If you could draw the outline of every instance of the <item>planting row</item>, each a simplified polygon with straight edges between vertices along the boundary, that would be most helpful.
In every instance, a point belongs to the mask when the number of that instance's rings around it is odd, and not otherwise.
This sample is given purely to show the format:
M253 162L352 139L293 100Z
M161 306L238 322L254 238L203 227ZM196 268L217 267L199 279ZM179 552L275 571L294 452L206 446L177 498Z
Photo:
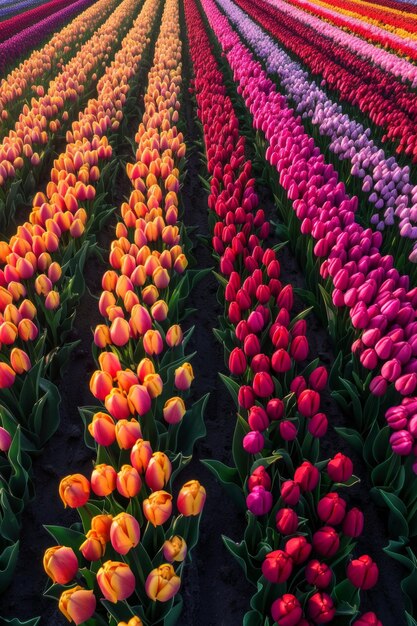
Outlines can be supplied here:
M129 201L123 204L109 258L111 268L103 276L99 307L105 323L96 327L94 335L100 369L93 373L89 387L103 406L83 408L89 443L97 445L97 458L90 480L78 474L65 477L60 484L60 495L65 505L79 509L82 530L47 528L60 545L47 549L44 559L45 570L55 583L46 593L59 599L59 608L69 620L79 624L92 618L91 624L175 624L180 617L182 605L179 593L183 563L197 541L199 517L206 497L204 488L195 480L188 481L179 491L176 500L178 514L173 516L173 479L190 460L195 440L205 433L202 417L205 397L187 409L187 397L194 375L185 350L191 331L184 336L178 321L183 317L189 290L198 274L186 269L188 263L184 248L184 228L178 220L179 180L185 154L185 145L176 125L179 117L181 80L181 50L178 0L167 0L155 52L154 65L149 72L144 114L136 135L136 163L128 165L127 172L133 187Z
M330 622L338 616L340 623L349 623L358 614L359 588L370 589L378 579L378 567L367 554L350 561L349 556L354 548L354 538L360 535L363 527L363 515L358 508L347 509L347 502L339 493L341 487L354 484L352 461L339 452L328 462L321 459L318 441L327 431L327 418L320 410L320 392L327 383L327 371L316 362L305 365L308 354L305 313L292 317L293 298L292 287L279 281L280 265L275 251L261 243L270 230L263 211L259 208L249 161L245 158L245 140L239 133L239 125L195 2L186 1L186 16L195 75L195 92L205 140L210 189L209 200L214 226L212 243L218 259L221 276L220 301L226 304L218 336L225 348L225 355L232 378L223 378L236 401L239 410L233 446L234 469L215 461L205 461L240 504L246 501L248 524L244 541L238 545L226 539L226 545L243 566L256 591L251 601L251 610L245 617L246 624L269 624L268 614L278 624L302 624L307 618L316 624ZM210 22L221 39L228 27L214 3L204 1L203 6ZM355 623L379 622L374 614L368 613Z
M97 100L90 100L85 110L73 124L65 152L56 160L46 194L37 193L29 221L20 226L8 243L3 242L1 260L2 301L1 422L7 456L2 458L2 480L3 492L0 535L3 562L1 588L5 588L12 577L18 555L21 517L24 507L33 494L30 477L31 460L29 454L40 449L56 430L59 422L58 408L59 396L54 383L75 344L66 341L72 327L77 305L84 291L83 267L88 255L94 252L95 234L113 211L106 188L112 189L117 171L116 162L112 159L113 149L106 135L113 133L112 142L117 150L119 134L115 134L123 119L132 115L133 101L127 97L137 84L141 62L150 42L150 36L159 12L159 0L148 0L99 84Z

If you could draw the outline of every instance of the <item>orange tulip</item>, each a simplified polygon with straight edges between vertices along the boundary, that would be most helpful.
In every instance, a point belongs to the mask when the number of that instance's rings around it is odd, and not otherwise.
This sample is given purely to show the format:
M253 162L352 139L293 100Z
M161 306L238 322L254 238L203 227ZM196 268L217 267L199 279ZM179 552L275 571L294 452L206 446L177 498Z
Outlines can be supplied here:
M154 355L159 355L163 350L163 341L159 331L151 329L147 331L143 337L143 346L146 353L151 356Z
M102 538L104 542L108 542L110 539L110 529L113 517L109 514L100 514L93 517L91 521L91 530L96 532L98 536Z
M115 423L111 416L103 412L98 412L93 415L92 422L88 425L88 429L91 435L99 445L105 446L109 446L116 440Z
M142 474L145 472L153 453L150 442L139 438L132 448L130 456L131 464L138 472Z
M77 586L66 590L61 594L59 601L59 610L61 611L68 621L74 621L77 626L85 622L94 614L96 607L96 599L92 590L87 590L78 585Z
M17 348L13 348L10 355L10 359L11 365L16 373L21 374L30 370L31 368L31 364L30 359L26 352L22 350Z
M177 389L181 390L185 390L189 389L194 378L193 370L191 364L186 362L179 367L175 370L175 378L174 383Z
M113 520L110 531L110 537L111 543L116 552L123 555L127 554L131 548L137 546L140 540L140 528L138 522L132 515L123 512L114 517Z
M163 414L165 421L171 424L176 424L180 422L185 414L186 410L185 404L182 398L178 397L172 397L166 401L163 410Z
M141 428L139 423L134 417L130 420L122 419L116 423L115 432L116 439L120 449L128 450L131 449L138 439L142 438Z
M117 475L115 470L112 466L105 464L97 464L94 469L91 476L91 487L94 493L99 496L107 496L115 490L116 486L116 481Z
M59 486L59 494L65 506L68 506L72 508L77 508L85 505L89 498L90 494L90 484L87 478L80 474L73 474L62 479Z
M106 542L102 535L98 534L96 531L91 529L87 532L86 536L86 540L82 543L80 547L80 551L87 560L92 561L97 561L103 557L106 549Z
M191 480L182 487L177 498L177 505L179 512L186 516L193 516L197 515L202 511L206 497L206 492L203 486L196 480Z
M136 583L135 578L129 566L125 563L114 561L106 561L97 573L97 582L102 592L106 599L114 603L126 599L134 592Z
M171 564L163 564L152 570L148 576L145 585L146 593L151 600L155 601L164 602L170 600L179 590L181 583L181 579L177 576L173 567Z
M145 478L146 484L154 491L161 490L169 481L172 471L172 466L169 459L165 453L158 451L153 454L146 469Z
M143 505L143 511L145 516L150 523L156 527L156 526L164 524L169 518L172 512L172 495L162 490L151 493L148 499L144 500Z
M130 465L124 464L117 475L117 480L116 484L118 492L122 495L127 498L131 498L136 496L140 491L142 486L142 482L138 472L135 468Z
M166 560L171 563L175 561L178 562L184 561L187 553L187 545L185 541L182 537L178 536L174 536L165 541L163 545L163 555Z
M75 576L78 571L78 560L72 548L64 546L54 546L46 550L43 559L43 564L46 574L52 579L54 583L58 583L64 585L70 582Z

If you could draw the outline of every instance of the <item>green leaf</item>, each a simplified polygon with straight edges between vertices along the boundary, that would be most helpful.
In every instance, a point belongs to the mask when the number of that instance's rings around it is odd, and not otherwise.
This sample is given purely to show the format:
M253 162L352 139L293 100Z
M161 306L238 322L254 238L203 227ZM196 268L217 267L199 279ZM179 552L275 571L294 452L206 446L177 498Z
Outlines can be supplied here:
M246 510L245 500L241 482L238 471L236 467L230 467L217 460L213 460L205 459L200 462L207 467L216 477L233 500L241 509L242 511Z
M4 592L12 581L17 562L18 557L19 553L19 541L18 541L12 545L7 547L3 551L0 555L0 593Z

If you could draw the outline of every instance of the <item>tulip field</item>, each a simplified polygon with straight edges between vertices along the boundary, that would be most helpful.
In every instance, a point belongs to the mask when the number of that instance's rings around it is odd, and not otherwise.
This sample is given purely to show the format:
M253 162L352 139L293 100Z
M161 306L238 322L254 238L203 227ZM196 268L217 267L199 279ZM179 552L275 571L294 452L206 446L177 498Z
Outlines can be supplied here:
M239 626L417 626L417 2L409 0L0 0L0 626Z

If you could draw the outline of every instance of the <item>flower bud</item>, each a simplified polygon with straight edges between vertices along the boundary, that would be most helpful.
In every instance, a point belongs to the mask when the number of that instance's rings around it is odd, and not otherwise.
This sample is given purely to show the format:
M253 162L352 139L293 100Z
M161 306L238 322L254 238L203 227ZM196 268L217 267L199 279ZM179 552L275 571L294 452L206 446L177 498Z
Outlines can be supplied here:
M104 446L110 446L116 439L114 419L109 415L103 412L98 412L93 415L92 422L88 425L88 429L91 435L98 444Z
M125 563L109 560L104 563L97 573L97 582L104 597L111 602L115 603L119 601L124 600L130 596L134 592L136 584L135 578L129 566Z
M199 515L203 509L206 497L206 489L196 480L191 480L184 484L179 493L177 499L177 505L179 512L185 516L192 516Z
M367 612L360 617L352 623L352 626L383 626L382 622L380 621L374 612Z
M78 571L78 560L72 548L64 546L55 546L46 550L43 560L43 564L46 574L52 579L54 583L65 585L71 581L74 578Z
M335 529L329 526L325 526L317 530L313 535L312 540L312 544L315 551L320 555L324 557L330 557L334 556L337 552L339 548L340 542L339 536Z
M138 495L140 491L142 486L142 482L138 472L135 468L128 464L124 464L121 468L119 472L117 473L116 484L117 491L126 498L132 498Z
M185 541L182 537L174 536L165 541L162 548L164 559L169 562L181 562L185 559L187 552L187 546Z
M335 492L330 492L318 501L317 512L320 519L324 522L330 525L337 525L341 523L345 515L346 507L346 501Z
M178 424L182 419L186 412L186 408L183 399L177 396L171 398L166 401L163 410L163 415L166 422L170 424Z
M59 610L61 611L68 621L73 621L77 626L83 623L92 617L96 608L96 599L93 590L87 590L78 585L72 588L64 590L61 595L59 601Z
M271 510L273 503L273 497L271 493L262 486L260 484L259 486L255 486L249 494L246 499L246 506L254 515L259 516L267 514Z
M267 554L262 564L262 574L270 583L283 583L288 579L292 572L293 564L291 556L282 550L276 550Z
M273 620L280 626L297 626L303 616L303 612L299 601L293 594L284 594L283 596L274 601L271 607L271 612Z
M307 605L307 612L310 618L317 624L321 624L331 622L335 616L336 610L332 598L327 594L319 591L309 598Z
M141 474L145 472L153 453L151 446L149 441L145 441L142 439L138 439L131 451L130 458L132 466Z
M281 497L283 501L287 504L291 506L295 506L299 501L301 493L300 492L300 487L297 483L292 480L287 480L282 483L281 488Z
M317 560L312 560L306 565L305 572L305 577L307 581L310 585L315 586L320 589L324 589L330 585L332 578L332 571L328 565L324 563L321 563Z
M350 458L339 452L329 462L327 466L327 471L330 478L333 482L338 482L343 483L350 479L353 473L353 464Z
M152 493L151 493L148 499L144 500L143 505L143 511L146 518L155 527L163 524L170 518L172 511L172 495L164 491L157 491Z
M290 508L280 508L276 515L276 525L278 532L284 535L290 535L296 532L298 525L299 520L297 515L295 511Z
M114 550L120 554L124 555L128 553L130 549L138 545L140 538L140 528L136 519L128 513L123 512L114 517L110 529L110 540Z
M257 454L263 449L264 445L264 436L258 431L250 431L244 436L243 441L243 447L245 451L249 454Z
M174 383L176 388L183 391L189 389L193 380L194 380L194 375L192 367L190 363L184 363L175 370L175 378Z
M172 471L171 462L165 453L158 451L152 455L145 473L145 480L148 487L154 491L160 490L168 484Z
M360 589L365 590L372 588L377 582L379 574L378 567L368 555L363 555L356 559L352 560L347 567L347 576L350 582L356 587Z
M318 393L314 390L306 389L300 395L297 399L297 407L299 412L305 417L311 417L318 412L320 405L320 397Z
M10 434L5 428L1 427L0 428L0 451L5 453L8 452L12 442L12 438Z
M115 437L120 449L127 450L131 449L138 439L142 438L141 428L139 422L134 418L129 420L125 419L118 420L115 426Z
M106 542L101 534L100 536L96 531L91 529L87 532L85 540L80 547L80 552L83 554L84 558L90 561L96 561L102 558L104 555L106 547Z
M250 493L256 486L263 486L266 490L270 490L271 486L271 480L264 466L261 465L254 470L248 479L247 485Z
M87 478L80 474L73 474L62 479L59 486L59 494L65 506L68 506L72 508L77 508L85 505L89 498L90 494L90 484Z
M364 525L364 517L363 513L356 507L349 510L346 515L343 521L342 532L347 536L354 538L359 537L362 533Z
M115 490L116 486L116 477L117 475L115 469L111 465L103 464L97 464L94 469L91 476L91 487L94 493L99 496L107 496Z
M93 517L91 521L91 530L94 531L106 544L110 539L110 532L111 524L113 519L112 515L108 514L100 514Z
M299 564L307 560L310 555L312 548L311 544L308 543L306 537L302 536L297 536L299 537L294 537L288 540L285 545L285 551L290 555L292 559L295 564Z
M302 491L306 492L313 491L316 487L319 481L320 475L319 470L311 462L305 461L295 470L294 477L294 482L298 484Z
M181 583L181 579L177 576L173 567L171 564L163 564L152 570L146 579L145 588L146 593L150 599L154 601L165 602L174 597L179 590Z

